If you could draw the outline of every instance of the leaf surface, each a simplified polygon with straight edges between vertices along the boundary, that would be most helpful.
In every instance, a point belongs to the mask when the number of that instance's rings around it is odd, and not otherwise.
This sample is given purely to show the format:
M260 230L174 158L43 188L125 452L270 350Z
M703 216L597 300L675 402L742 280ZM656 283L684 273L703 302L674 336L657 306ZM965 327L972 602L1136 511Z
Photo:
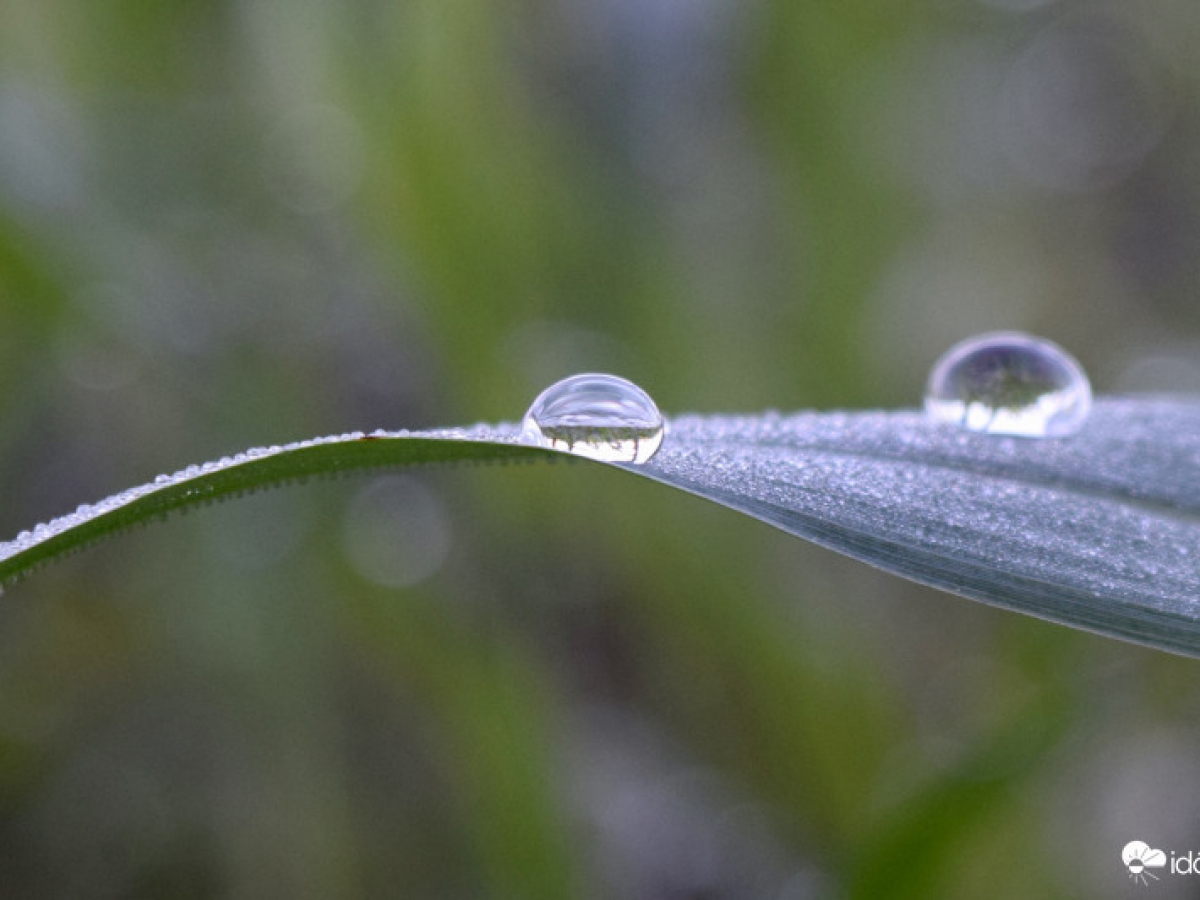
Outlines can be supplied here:
M669 422L669 433L657 455L645 465L610 464L719 503L888 571L981 601L1183 654L1200 655L1200 401L1170 398L1098 400L1084 430L1068 439L1029 439L970 433L909 411L678 417ZM182 508L314 475L437 462L500 461L562 457L557 451L522 445L515 425L480 426L439 431L355 433L251 451L168 476L86 507L0 545L0 580L20 578L37 566L117 531Z

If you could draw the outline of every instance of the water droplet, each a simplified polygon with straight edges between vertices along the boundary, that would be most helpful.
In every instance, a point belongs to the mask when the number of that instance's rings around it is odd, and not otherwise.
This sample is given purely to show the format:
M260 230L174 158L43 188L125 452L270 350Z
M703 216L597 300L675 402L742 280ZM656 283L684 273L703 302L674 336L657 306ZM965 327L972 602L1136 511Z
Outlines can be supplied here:
M554 384L537 397L524 418L522 436L526 442L604 461L644 463L658 450L664 435L664 420L652 399L642 389L627 380L607 374L586 373L569 377Z
M925 397L926 412L936 421L958 424L970 431L1031 437L1062 437L1075 433L1083 424L1091 407L1091 389L1087 376L1077 361L1051 341L1016 332L982 334L953 346L936 364L930 376Z

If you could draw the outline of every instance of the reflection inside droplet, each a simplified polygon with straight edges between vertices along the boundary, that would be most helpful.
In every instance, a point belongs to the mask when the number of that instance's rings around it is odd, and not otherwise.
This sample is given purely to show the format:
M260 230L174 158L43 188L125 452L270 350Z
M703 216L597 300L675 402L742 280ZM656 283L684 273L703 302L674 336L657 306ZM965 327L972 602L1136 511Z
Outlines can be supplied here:
M931 372L925 397L925 410L936 421L958 424L972 431L1032 437L1063 437L1077 432L1087 418L1091 403L1091 388L1083 369L1066 351L1047 340L1014 332L987 334L959 343L942 357Z
M525 415L522 435L527 442L604 461L644 463L658 450L664 435L664 420L656 405L646 392L631 382L609 374L583 373L557 382L539 395Z

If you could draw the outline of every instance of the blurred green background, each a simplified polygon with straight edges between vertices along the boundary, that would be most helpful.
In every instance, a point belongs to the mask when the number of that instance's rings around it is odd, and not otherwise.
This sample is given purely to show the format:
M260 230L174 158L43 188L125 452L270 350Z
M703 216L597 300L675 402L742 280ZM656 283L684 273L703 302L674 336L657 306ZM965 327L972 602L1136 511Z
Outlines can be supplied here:
M988 328L1042 332L1079 356L1100 392L1200 389L1200 5L1193 0L939 0L794 3L789 0L206 0L0 0L0 532L5 536L160 473L250 447L342 431L515 419L548 382L579 370L614 371L643 385L667 413L918 405L927 368L952 342ZM695 499L594 466L413 470L273 491L137 531L40 573L0 598L0 897L489 898L1123 897L1134 889L1118 855L1129 839L1183 852L1200 846L1200 673L1196 663L1052 626L903 583ZM1166 876L1156 896L1193 896L1190 878Z

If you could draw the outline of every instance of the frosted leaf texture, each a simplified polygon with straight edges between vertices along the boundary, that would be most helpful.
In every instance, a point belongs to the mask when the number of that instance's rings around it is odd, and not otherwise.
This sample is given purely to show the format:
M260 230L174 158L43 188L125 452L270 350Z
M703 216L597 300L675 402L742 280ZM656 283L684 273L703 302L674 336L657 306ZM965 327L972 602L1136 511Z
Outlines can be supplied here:
M1099 401L1081 431L1071 438L1034 440L969 432L931 422L919 413L845 413L742 417L684 417L671 421L672 433L657 456L637 472L743 511L782 529L906 577L993 604L1091 630L1193 655L1200 655L1200 401L1141 399Z
M1071 437L1036 440L977 433L934 422L918 411L677 417L656 455L645 464L608 463L693 493L889 571L999 606L1189 655L1200 656L1200 399L1098 399L1081 431ZM518 425L478 426L440 431L355 433L254 450L160 478L23 533L0 548L0 579L20 578L38 565L131 525L177 509L315 474L422 463L560 458L571 455L522 444Z

